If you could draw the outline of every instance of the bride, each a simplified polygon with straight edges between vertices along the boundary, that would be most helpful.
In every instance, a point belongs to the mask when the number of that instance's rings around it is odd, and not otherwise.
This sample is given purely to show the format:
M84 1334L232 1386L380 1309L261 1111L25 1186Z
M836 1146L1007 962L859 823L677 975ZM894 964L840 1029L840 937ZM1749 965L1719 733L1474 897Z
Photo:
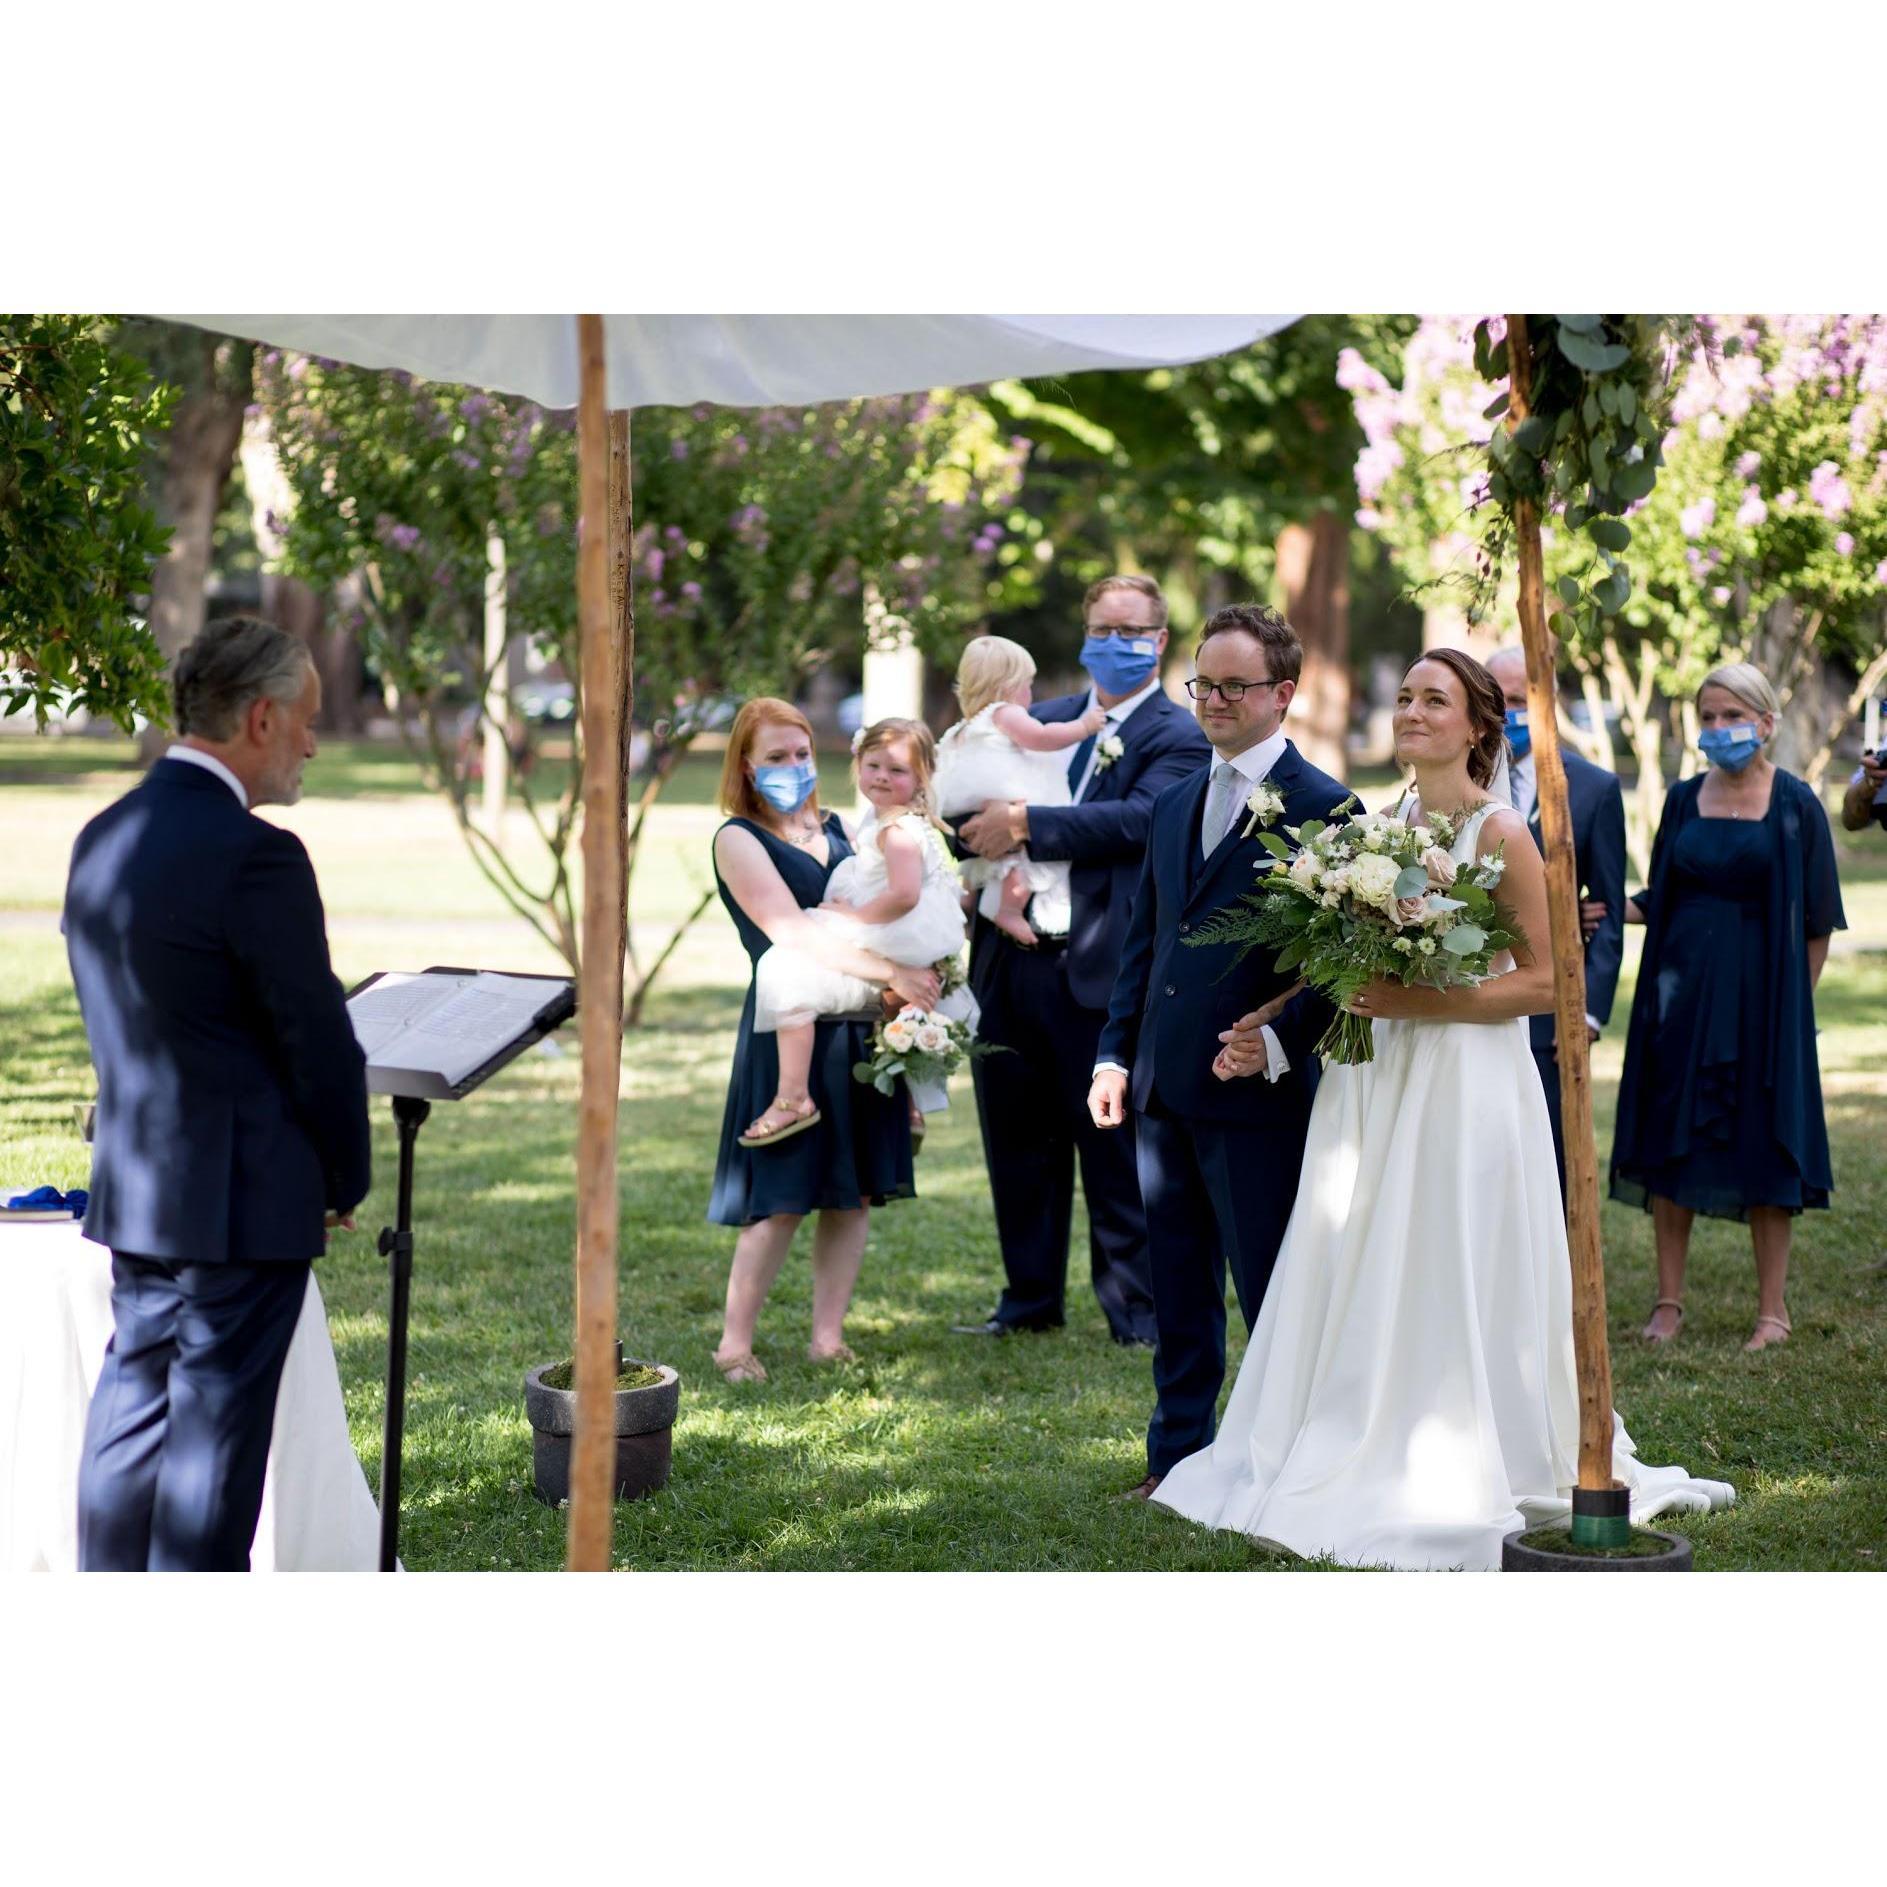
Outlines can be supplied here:
M1549 937L1543 860L1507 795L1502 692L1485 669L1459 650L1438 649L1408 670L1394 715L1397 755L1415 774L1402 808L1460 817L1457 863L1505 848L1500 901L1523 941L1481 986L1436 992L1378 980L1352 1006L1373 1023L1374 1061L1323 1069L1291 1222L1216 1441L1175 1466L1151 1498L1188 1518L1310 1556L1414 1569L1497 1569L1504 1534L1569 1514L1579 1446L1569 1256L1549 1121L1523 1018L1552 1007L1552 970ZM1640 1463L1615 1417L1614 1477L1631 1488L1634 1521L1673 1507L1703 1509L1731 1502L1730 1487Z

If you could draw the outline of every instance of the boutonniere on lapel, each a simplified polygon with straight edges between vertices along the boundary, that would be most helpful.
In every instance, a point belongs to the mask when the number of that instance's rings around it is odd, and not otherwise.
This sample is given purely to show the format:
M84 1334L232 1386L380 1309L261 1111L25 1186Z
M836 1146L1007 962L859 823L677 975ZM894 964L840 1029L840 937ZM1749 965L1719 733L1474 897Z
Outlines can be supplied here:
M1240 836L1249 839L1260 826L1270 826L1282 813L1285 804L1282 795L1268 784L1259 783L1246 799L1245 804L1250 816Z
M1104 771L1124 755L1124 745L1118 733L1109 732L1099 740L1096 750L1093 771L1097 774Z

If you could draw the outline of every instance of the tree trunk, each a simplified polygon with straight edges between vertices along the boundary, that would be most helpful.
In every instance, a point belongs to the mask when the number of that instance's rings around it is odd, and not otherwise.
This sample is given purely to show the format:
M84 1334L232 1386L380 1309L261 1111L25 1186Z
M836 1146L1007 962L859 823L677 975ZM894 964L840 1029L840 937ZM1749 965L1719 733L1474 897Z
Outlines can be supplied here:
M1284 613L1296 630L1304 649L1303 671L1290 719L1294 742L1313 765L1340 779L1346 771L1351 685L1349 661L1349 526L1343 515L1322 511L1308 524L1290 523L1281 530L1275 554Z
M244 416L252 391L253 344L202 333L191 341L181 377L184 390L166 440L158 493L158 515L174 530L168 549L152 572L149 624L168 667L203 627L215 520L242 435ZM140 758L147 764L163 754L172 732L152 724L140 736Z
M297 579L266 571L261 578L261 608L266 619L294 634L305 643L322 683L322 708L318 731L341 738L359 735L364 723L360 649L355 635L343 624L328 622L328 598Z

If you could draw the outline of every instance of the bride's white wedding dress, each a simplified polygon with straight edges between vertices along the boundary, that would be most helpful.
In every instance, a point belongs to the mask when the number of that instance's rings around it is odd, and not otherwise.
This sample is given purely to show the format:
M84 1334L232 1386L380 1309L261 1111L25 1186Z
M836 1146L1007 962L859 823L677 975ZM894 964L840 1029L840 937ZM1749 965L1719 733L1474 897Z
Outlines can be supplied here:
M1374 1022L1374 1061L1324 1069L1310 1122L1297 1200L1267 1294L1215 1442L1172 1469L1152 1498L1188 1518L1310 1556L1413 1569L1498 1569L1504 1534L1568 1515L1579 1450L1569 1259L1550 1126L1525 1023ZM1614 1477L1631 1488L1632 1518L1729 1505L1734 1490L1674 1468L1644 1466L1615 1416ZM1471 859L1486 809L1466 822L1453 851L1458 862Z

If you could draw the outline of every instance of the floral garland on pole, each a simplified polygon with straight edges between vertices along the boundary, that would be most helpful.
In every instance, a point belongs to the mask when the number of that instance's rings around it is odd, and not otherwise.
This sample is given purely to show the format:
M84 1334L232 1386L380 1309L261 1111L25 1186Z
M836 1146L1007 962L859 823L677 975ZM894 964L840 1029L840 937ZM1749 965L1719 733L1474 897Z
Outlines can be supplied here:
M1504 567L1514 552L1517 507L1528 501L1542 513L1557 511L1569 533L1582 534L1591 551L1582 569L1561 574L1553 588L1559 604L1548 627L1565 640L1596 641L1603 618L1620 614L1632 592L1627 514L1652 494L1661 465L1675 369L1697 326L1689 317L1569 314L1527 317L1531 373L1523 415L1514 412L1512 386L1499 392L1482 417L1512 422L1496 426L1486 443L1488 515L1468 619L1475 623L1491 610ZM1511 362L1506 320L1488 316L1474 330L1474 365L1490 383L1510 379Z

